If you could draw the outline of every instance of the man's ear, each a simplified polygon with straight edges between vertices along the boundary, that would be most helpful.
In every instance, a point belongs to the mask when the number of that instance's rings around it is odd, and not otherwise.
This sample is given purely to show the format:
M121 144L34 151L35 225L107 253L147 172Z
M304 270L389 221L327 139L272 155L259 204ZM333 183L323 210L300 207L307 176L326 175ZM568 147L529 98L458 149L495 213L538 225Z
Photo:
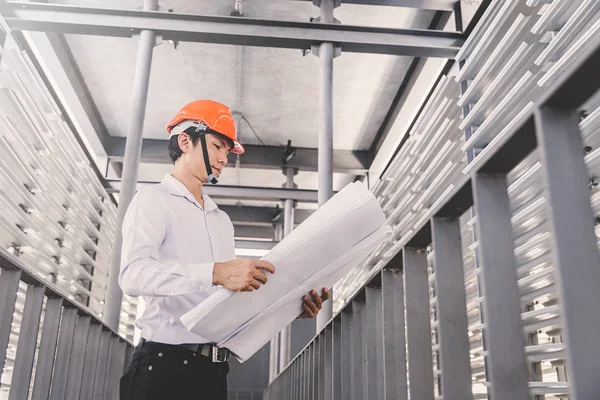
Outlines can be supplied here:
M191 142L189 135L188 135L184 133L180 133L178 136L177 141L178 139L178 144L182 152L184 153L188 152L190 148Z

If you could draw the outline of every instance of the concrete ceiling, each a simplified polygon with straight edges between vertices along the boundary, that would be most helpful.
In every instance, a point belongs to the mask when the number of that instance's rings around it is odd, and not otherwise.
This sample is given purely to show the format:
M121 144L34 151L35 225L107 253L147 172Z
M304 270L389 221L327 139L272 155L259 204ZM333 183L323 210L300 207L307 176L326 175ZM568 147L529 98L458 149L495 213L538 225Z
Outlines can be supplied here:
M165 139L164 125L187 102L200 98L210 98L227 104L234 110L240 110L266 145L284 145L290 138L295 146L317 148L318 127L319 59L312 55L302 56L301 51L282 49L258 48L181 42L176 50L169 42L155 47L144 130L146 138ZM334 61L334 148L342 150L365 150L369 148L410 65L411 57L346 53ZM66 35L67 42L110 135L126 136L129 117L137 44L134 40L92 36ZM344 24L410 28L427 28L434 12L392 7L376 7L344 5L336 9L335 14ZM266 19L305 21L318 15L318 10L311 2L245 0L243 4L244 17ZM229 15L234 8L234 0L203 1L169 0L159 4L176 12L215 15ZM132 1L62 0L64 4L119 8L136 8L140 3ZM240 128L241 138L246 144L261 144L246 123L242 121Z
M275 146L284 146L291 139L294 147L318 148L319 84L319 59L311 54L304 55L298 50L192 43L178 43L162 42L154 51L144 129L144 139L168 139L163 127L183 105L196 99L207 98L226 103L233 111L239 111L252 126L243 120L239 122L240 139L244 144ZM412 57L371 54L344 53L334 61L334 150L370 150L413 62ZM65 35L64 39L82 89L92 105L91 109L109 136L126 137L129 123L137 48L137 40L97 36ZM436 12L396 7L343 5L335 10L335 17L344 24L393 28L428 29ZM246 0L242 2L243 18L250 18L306 22L320 14L310 1L272 0ZM220 184L231 186L250 186L280 188L285 181L281 170L238 167L231 161L220 179ZM172 9L177 13L228 16L234 9L235 0L164 0L159 3L162 11ZM142 1L102 0L58 0L53 3L91 7L129 9L141 8ZM140 164L139 182L159 182L170 170L172 165L150 162ZM273 209L281 201L228 199L220 198L217 203L226 206L240 206ZM316 190L318 186L318 173L301 170L295 178L298 188ZM350 173L335 173L333 189L337 191L358 177ZM99 167L108 179L119 179L118 169ZM317 204L299 202L298 207L305 210L316 210Z

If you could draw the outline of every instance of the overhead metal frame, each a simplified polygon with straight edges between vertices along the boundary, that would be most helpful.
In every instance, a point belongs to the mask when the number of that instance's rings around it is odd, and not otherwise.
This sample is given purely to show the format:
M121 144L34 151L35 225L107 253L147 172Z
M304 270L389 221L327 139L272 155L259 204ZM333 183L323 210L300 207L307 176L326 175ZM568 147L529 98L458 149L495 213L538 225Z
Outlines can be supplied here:
M341 0L342 4L366 5L373 6L384 6L399 7L414 8L426 10L443 11L453 11L459 1L457 0ZM316 1L314 0L301 0L304 1Z
M292 189L261 187L237 186L231 186L221 185L215 186L205 185L202 190L211 197L216 199L220 198L246 200L294 200L300 202L317 203L317 190ZM107 183L109 185L108 192L116 193L120 191L121 184L121 180L108 180ZM137 182L138 189L143 187L156 184L158 182Z
M379 28L308 22L275 21L232 17L221 17L132 10L122 10L35 3L7 2L0 9L2 15L10 29L17 31L39 31L129 38L145 30L151 30L166 40L308 50L313 44L334 43L341 47L344 52L399 55L408 56L451 58L455 57L464 41L462 33L424 30Z
M245 145L246 153L239 156L239 166L243 168L264 169L279 169L283 167L290 167L305 171L313 172L318 170L318 149L308 148L296 148L295 156L285 166L282 161L284 147L253 145ZM370 165L370 159L367 151L334 150L333 157L333 172L364 176L367 172ZM168 140L143 139L140 163L146 163L172 164L168 152ZM107 151L110 162L123 162L125 143L125 137L112 137ZM238 155L230 154L229 163L233 164L237 162Z

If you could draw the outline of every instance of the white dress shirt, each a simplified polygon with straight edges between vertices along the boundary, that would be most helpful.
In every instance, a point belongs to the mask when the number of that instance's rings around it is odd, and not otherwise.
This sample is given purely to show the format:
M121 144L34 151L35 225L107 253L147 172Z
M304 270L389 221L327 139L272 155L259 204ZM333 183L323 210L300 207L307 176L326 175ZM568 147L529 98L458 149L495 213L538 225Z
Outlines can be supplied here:
M136 325L141 331L141 337L151 341L174 344L189 343L206 343L210 341L187 330L180 320L181 315L191 310L216 291L218 287L212 284L214 263L230 261L235 258L234 229L230 219L207 195L203 194L204 208L197 202L185 185L169 174L157 185L140 190L133 199L127 211L123 224L123 242L119 283L124 293L130 296L142 296L146 308L137 318Z

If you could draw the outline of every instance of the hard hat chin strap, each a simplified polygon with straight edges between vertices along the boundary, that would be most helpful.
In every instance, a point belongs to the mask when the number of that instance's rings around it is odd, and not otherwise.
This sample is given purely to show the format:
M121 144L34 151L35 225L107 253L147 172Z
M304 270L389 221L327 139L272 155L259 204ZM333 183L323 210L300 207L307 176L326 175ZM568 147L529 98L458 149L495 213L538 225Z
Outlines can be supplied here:
M201 134L200 136L201 146L202 144L203 155L205 166L208 175L207 178L207 183L209 183L215 185L218 183L218 179L216 178L212 172L212 167L211 167L209 159L207 146L206 141L206 134Z

